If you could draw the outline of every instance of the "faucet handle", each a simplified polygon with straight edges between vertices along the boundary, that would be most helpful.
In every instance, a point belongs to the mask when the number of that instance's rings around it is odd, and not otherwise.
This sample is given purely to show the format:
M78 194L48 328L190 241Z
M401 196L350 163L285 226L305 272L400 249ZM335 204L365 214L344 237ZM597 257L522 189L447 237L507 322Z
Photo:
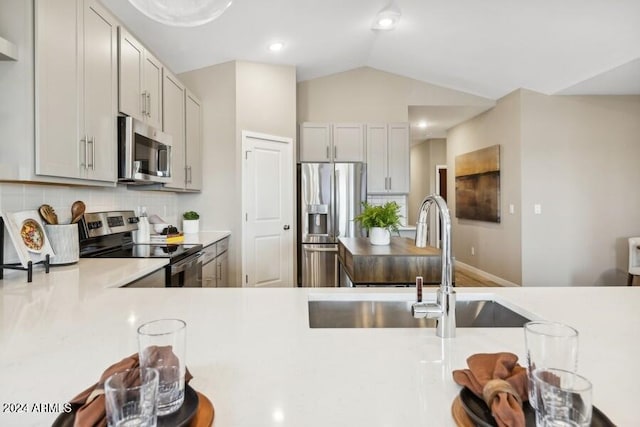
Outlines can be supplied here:
M416 302L422 302L423 281L423 277L421 276L417 276L416 279L416 289L417 295Z

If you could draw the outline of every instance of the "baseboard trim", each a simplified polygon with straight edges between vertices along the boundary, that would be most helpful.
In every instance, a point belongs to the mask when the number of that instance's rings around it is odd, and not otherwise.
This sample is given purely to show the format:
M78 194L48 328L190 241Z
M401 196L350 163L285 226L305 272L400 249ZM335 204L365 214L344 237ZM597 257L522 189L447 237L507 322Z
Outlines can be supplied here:
M475 274L481 277L494 282L501 286L508 287L520 287L520 285L491 274L472 266L464 263L460 261L456 260L455 263L455 267Z

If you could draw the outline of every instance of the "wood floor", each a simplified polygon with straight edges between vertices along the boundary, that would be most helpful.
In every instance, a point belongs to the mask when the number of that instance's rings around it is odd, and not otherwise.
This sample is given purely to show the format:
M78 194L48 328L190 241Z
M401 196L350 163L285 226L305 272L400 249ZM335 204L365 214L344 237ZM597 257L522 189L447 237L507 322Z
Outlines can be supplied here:
M462 287L499 287L500 285L496 283L481 277L475 274L468 271L464 271L459 268L455 270L455 286Z

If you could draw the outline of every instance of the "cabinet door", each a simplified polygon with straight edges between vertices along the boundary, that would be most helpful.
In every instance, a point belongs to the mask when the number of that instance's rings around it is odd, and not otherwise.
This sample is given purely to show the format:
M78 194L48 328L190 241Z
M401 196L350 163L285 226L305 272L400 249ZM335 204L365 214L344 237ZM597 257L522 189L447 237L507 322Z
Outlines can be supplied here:
M333 160L336 162L365 162L365 154L364 133L362 124L342 123L333 125Z
M145 50L143 65L143 93L145 97L145 105L144 109L146 117L146 122L150 125L158 129L162 129L162 95L163 73L163 66L155 57Z
M307 123L300 124L300 132L299 157L301 162L327 162L331 160L331 125L319 123Z
M49 0L40 0L35 2L35 119L36 123L35 136L35 174L64 177L77 178L85 171L79 160L84 157L85 143L78 138L80 122L78 103L81 99L80 83L81 75L81 66L77 51L79 22L78 5L75 0L69 0L53 2Z
M217 274L216 287L229 287L228 260L228 252L224 252L216 258L217 270Z
M87 136L87 173L86 177L90 179L115 182L117 178L117 159L117 24L113 17L95 0L85 0L84 13L84 41L83 45L84 79L84 118L84 132Z
M118 52L119 76L119 111L124 114L131 116L139 120L144 120L146 116L145 104L143 82L144 47L123 28L119 26L119 48Z
M184 101L185 89L181 82L174 76L165 70L164 72L163 91L163 130L172 136L171 165L172 182L164 185L164 187L169 188L184 189L186 180L185 167L185 105Z
M366 127L367 163L367 193L385 193L387 190L388 175L387 174L387 124L368 124Z
M409 135L409 125L405 123L388 124L388 146L387 150L388 156L388 174L389 178L388 187L389 192L398 193L409 193L410 187L410 158Z
M202 136L201 103L190 91L186 90L185 104L186 114L186 163L187 171L186 188L192 190L202 190Z

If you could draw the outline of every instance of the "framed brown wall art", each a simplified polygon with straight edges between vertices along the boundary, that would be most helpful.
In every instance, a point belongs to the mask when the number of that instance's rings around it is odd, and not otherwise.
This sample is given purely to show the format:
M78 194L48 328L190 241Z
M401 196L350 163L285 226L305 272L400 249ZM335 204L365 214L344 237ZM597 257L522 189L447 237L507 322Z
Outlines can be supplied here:
M455 182L456 218L467 219L500 223L500 145L495 145L486 148L456 156L455 161Z

